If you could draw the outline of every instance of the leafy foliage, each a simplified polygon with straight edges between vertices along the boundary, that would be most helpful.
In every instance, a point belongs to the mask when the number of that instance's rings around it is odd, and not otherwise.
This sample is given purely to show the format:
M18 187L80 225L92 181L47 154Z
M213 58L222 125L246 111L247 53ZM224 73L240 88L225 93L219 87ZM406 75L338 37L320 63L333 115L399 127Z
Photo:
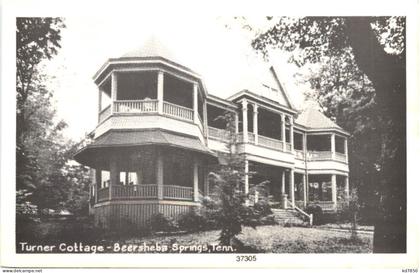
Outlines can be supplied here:
M406 179L405 168L406 164L405 131L405 17L304 17L302 18L268 18L275 22L273 27L257 36L251 44L268 59L271 50L280 49L292 52L291 61L301 67L316 64L319 70L309 76L309 81L315 91L311 96L317 100L326 114L352 134L349 144L350 169L354 183L359 189L361 203L365 213L375 222L375 252L404 252L406 237L405 223L406 215Z
M228 153L219 155L226 164L219 165L215 171L210 174L211 182L215 185L212 197L212 202L205 202L204 205L215 217L216 226L221 228L219 240L222 245L230 245L239 243L236 237L242 230L242 226L248 226L255 227L261 223L261 218L265 216L266 210L252 207L246 204L247 195L244 192L244 186L245 176L250 174L245 172L245 158L236 152L236 144L235 121L233 113L227 112L222 118L226 121L228 134L226 146Z
M42 63L51 59L59 51L61 38L61 31L65 26L61 18L16 18L16 93L17 105L16 118L17 124L16 147L16 174L17 202L18 206L35 206L40 213L44 208L53 209L67 209L74 213L86 213L88 201L88 171L85 167L69 164L72 155L77 147L74 143L63 136L63 131L67 125L64 121L56 119L56 112L52 104L53 91L48 88L50 79L42 73ZM26 209L16 211L26 215Z

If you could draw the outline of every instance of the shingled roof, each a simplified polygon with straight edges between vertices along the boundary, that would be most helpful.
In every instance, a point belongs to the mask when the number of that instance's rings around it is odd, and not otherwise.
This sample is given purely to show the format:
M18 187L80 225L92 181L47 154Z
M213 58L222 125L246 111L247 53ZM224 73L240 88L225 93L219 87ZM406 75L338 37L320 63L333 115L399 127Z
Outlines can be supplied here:
M134 147L152 145L159 145L187 149L195 152L207 154L213 156L213 153L208 148L204 146L198 138L169 132L163 130L155 129L153 130L129 131L125 130L117 131L110 131L94 140L94 142L76 152L74 156L75 159L80 162L85 162L82 164L88 165L86 160L94 151L102 148L125 147Z
M310 129L337 129L344 130L336 124L319 111L317 109L310 107L303 111L298 117L295 122L296 123Z

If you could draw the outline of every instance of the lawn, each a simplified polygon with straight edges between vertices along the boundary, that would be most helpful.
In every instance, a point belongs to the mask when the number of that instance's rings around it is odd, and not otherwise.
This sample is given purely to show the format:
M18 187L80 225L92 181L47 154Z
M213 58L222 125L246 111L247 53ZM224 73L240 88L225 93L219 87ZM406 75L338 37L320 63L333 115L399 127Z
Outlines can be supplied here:
M372 253L373 235L360 234L357 241L350 240L350 232L333 231L314 228L290 227L284 227L277 225L272 226L261 226L256 229L245 227L242 233L238 238L245 246L254 248L258 253ZM176 243L180 245L209 244L216 243L220 232L218 231L207 231L182 235L156 236L148 236L140 239L132 238L124 241L129 244L156 243L163 245L170 245Z
M232 252L245 253L249 252L260 253L372 253L373 233L363 232L358 236L359 240L350 240L350 231L341 231L316 228L294 227L285 227L278 225L260 226L255 229L245 227L238 237L240 241ZM175 244L188 247L184 252L200 253L201 249L187 249L191 246L209 246L218 244L219 231L215 230L183 234L165 234L141 235L137 233L131 236L122 232L105 233L92 227L91 223L84 220L72 219L67 220L49 219L36 223L20 225L25 228L24 233L19 238L17 242L24 241L41 244L57 244L64 241L68 242L97 243L108 245L116 243L130 245L164 245L169 246L169 252L176 253L180 252L170 248Z

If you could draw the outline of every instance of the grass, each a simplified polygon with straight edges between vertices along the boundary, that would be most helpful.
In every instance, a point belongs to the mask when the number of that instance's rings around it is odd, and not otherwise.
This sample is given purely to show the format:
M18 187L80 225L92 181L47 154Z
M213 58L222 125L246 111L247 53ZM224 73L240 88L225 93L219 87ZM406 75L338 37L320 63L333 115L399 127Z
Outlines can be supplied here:
M277 225L271 225L269 226L259 226L256 230L248 227L243 228L243 232L237 237L241 242L235 250L235 252L279 253L372 253L373 234L359 234L359 240L354 240L350 239L350 232L344 232L322 229L298 227L284 227ZM96 242L111 245L116 242L123 244L145 244L150 245L157 244L170 246L176 243L183 246L206 245L217 244L220 231L207 231L185 234L162 234L129 236L122 234L124 232L107 234L96 236L102 233L101 231L93 228L87 223L83 221L78 222L74 219L70 221L56 220L51 220L25 225L26 231L25 241L32 241L45 244L56 243L64 240L68 241L89 243Z
M373 235L359 235L359 240L350 240L350 232L331 231L313 228L289 227L284 227L277 225L272 226L261 226L255 229L244 227L242 234L237 237L245 246L252 247L259 253L371 253L372 249ZM217 243L219 231L208 231L181 235L159 236L147 236L143 238L132 238L124 241L128 243L140 244L144 242L151 243L157 242L164 245L176 243L182 245L205 244Z

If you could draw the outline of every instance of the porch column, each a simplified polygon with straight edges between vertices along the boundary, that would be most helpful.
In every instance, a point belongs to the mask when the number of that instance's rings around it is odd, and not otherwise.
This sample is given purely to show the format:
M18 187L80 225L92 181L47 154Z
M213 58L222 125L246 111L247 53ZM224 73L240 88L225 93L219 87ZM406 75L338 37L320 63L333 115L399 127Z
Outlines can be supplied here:
M331 180L332 188L331 186L332 191L332 195L333 207L336 208L337 202L337 193L336 180L336 176L337 175L333 174L331 176Z
M163 113L163 101L164 83L164 75L163 71L158 71L157 86L157 91L158 109L158 113L161 114Z
M281 193L280 197L281 201L281 205L280 203L281 208L286 209L287 207L287 194L285 192L285 171L283 168L282 172L281 181Z
M119 159L115 156L111 156L110 161L110 175L109 194L109 199L112 200L112 187L118 184L119 180L118 160Z
M249 193L249 174L248 176L249 168L249 161L247 160L245 160L244 173L245 171L244 184L244 193L247 194Z
M255 103L254 102L253 109L253 127L254 141L257 146L258 144L258 105Z
M289 116L290 127L289 134L290 132L290 137L291 151L293 154L294 148L294 133L293 124L294 124L293 120L293 116Z
M111 75L111 113L115 112L114 111L114 101L118 100L117 99L118 82L118 78L116 72L112 72Z
M292 204L293 209L295 205L294 186L294 170L292 169L290 170L289 183L289 192L290 200Z
M335 159L335 135L333 132L331 135L331 147L332 159Z
M346 160L347 164L348 162L348 148L347 143L348 145L347 137L344 137L344 152Z
M198 112L198 85L199 84L195 83L193 85L193 120L195 124L197 124L199 123Z
M246 143L248 142L248 130L247 107L247 100L243 99L245 100L242 100L242 107L243 127L243 142Z
M99 87L98 89L98 123L99 121L100 115L99 115L102 109L102 91Z
M204 126L203 124L204 129L204 133L207 141L208 137L208 125L207 108L207 104L206 100L204 100L203 107L203 118Z
M282 141L283 151L286 151L286 135L285 120L285 116L282 112L281 117L281 135Z
M91 168L90 171L91 182L93 186L93 189L92 194L94 198L96 204L98 200L96 199L98 199L97 195L98 191L97 177L96 173L96 169Z
M193 170L193 200L194 202L198 202L199 200L199 183L198 166L198 162L197 158L194 157Z
M163 178L164 180L163 173L164 164L163 161L163 157L160 150L158 152L156 166L157 192L157 198L160 200L164 199L163 198L163 189L164 183Z
M306 175L305 172L302 176L303 190L303 203L304 205L302 206L306 207L307 203L307 189L306 185L307 183L306 179Z
M349 202L350 196L349 181L349 180L348 176L345 176L345 181L344 181L345 183L344 188L345 186L345 190L346 202Z
M239 132L239 115L236 111L235 113L235 134L238 134Z

